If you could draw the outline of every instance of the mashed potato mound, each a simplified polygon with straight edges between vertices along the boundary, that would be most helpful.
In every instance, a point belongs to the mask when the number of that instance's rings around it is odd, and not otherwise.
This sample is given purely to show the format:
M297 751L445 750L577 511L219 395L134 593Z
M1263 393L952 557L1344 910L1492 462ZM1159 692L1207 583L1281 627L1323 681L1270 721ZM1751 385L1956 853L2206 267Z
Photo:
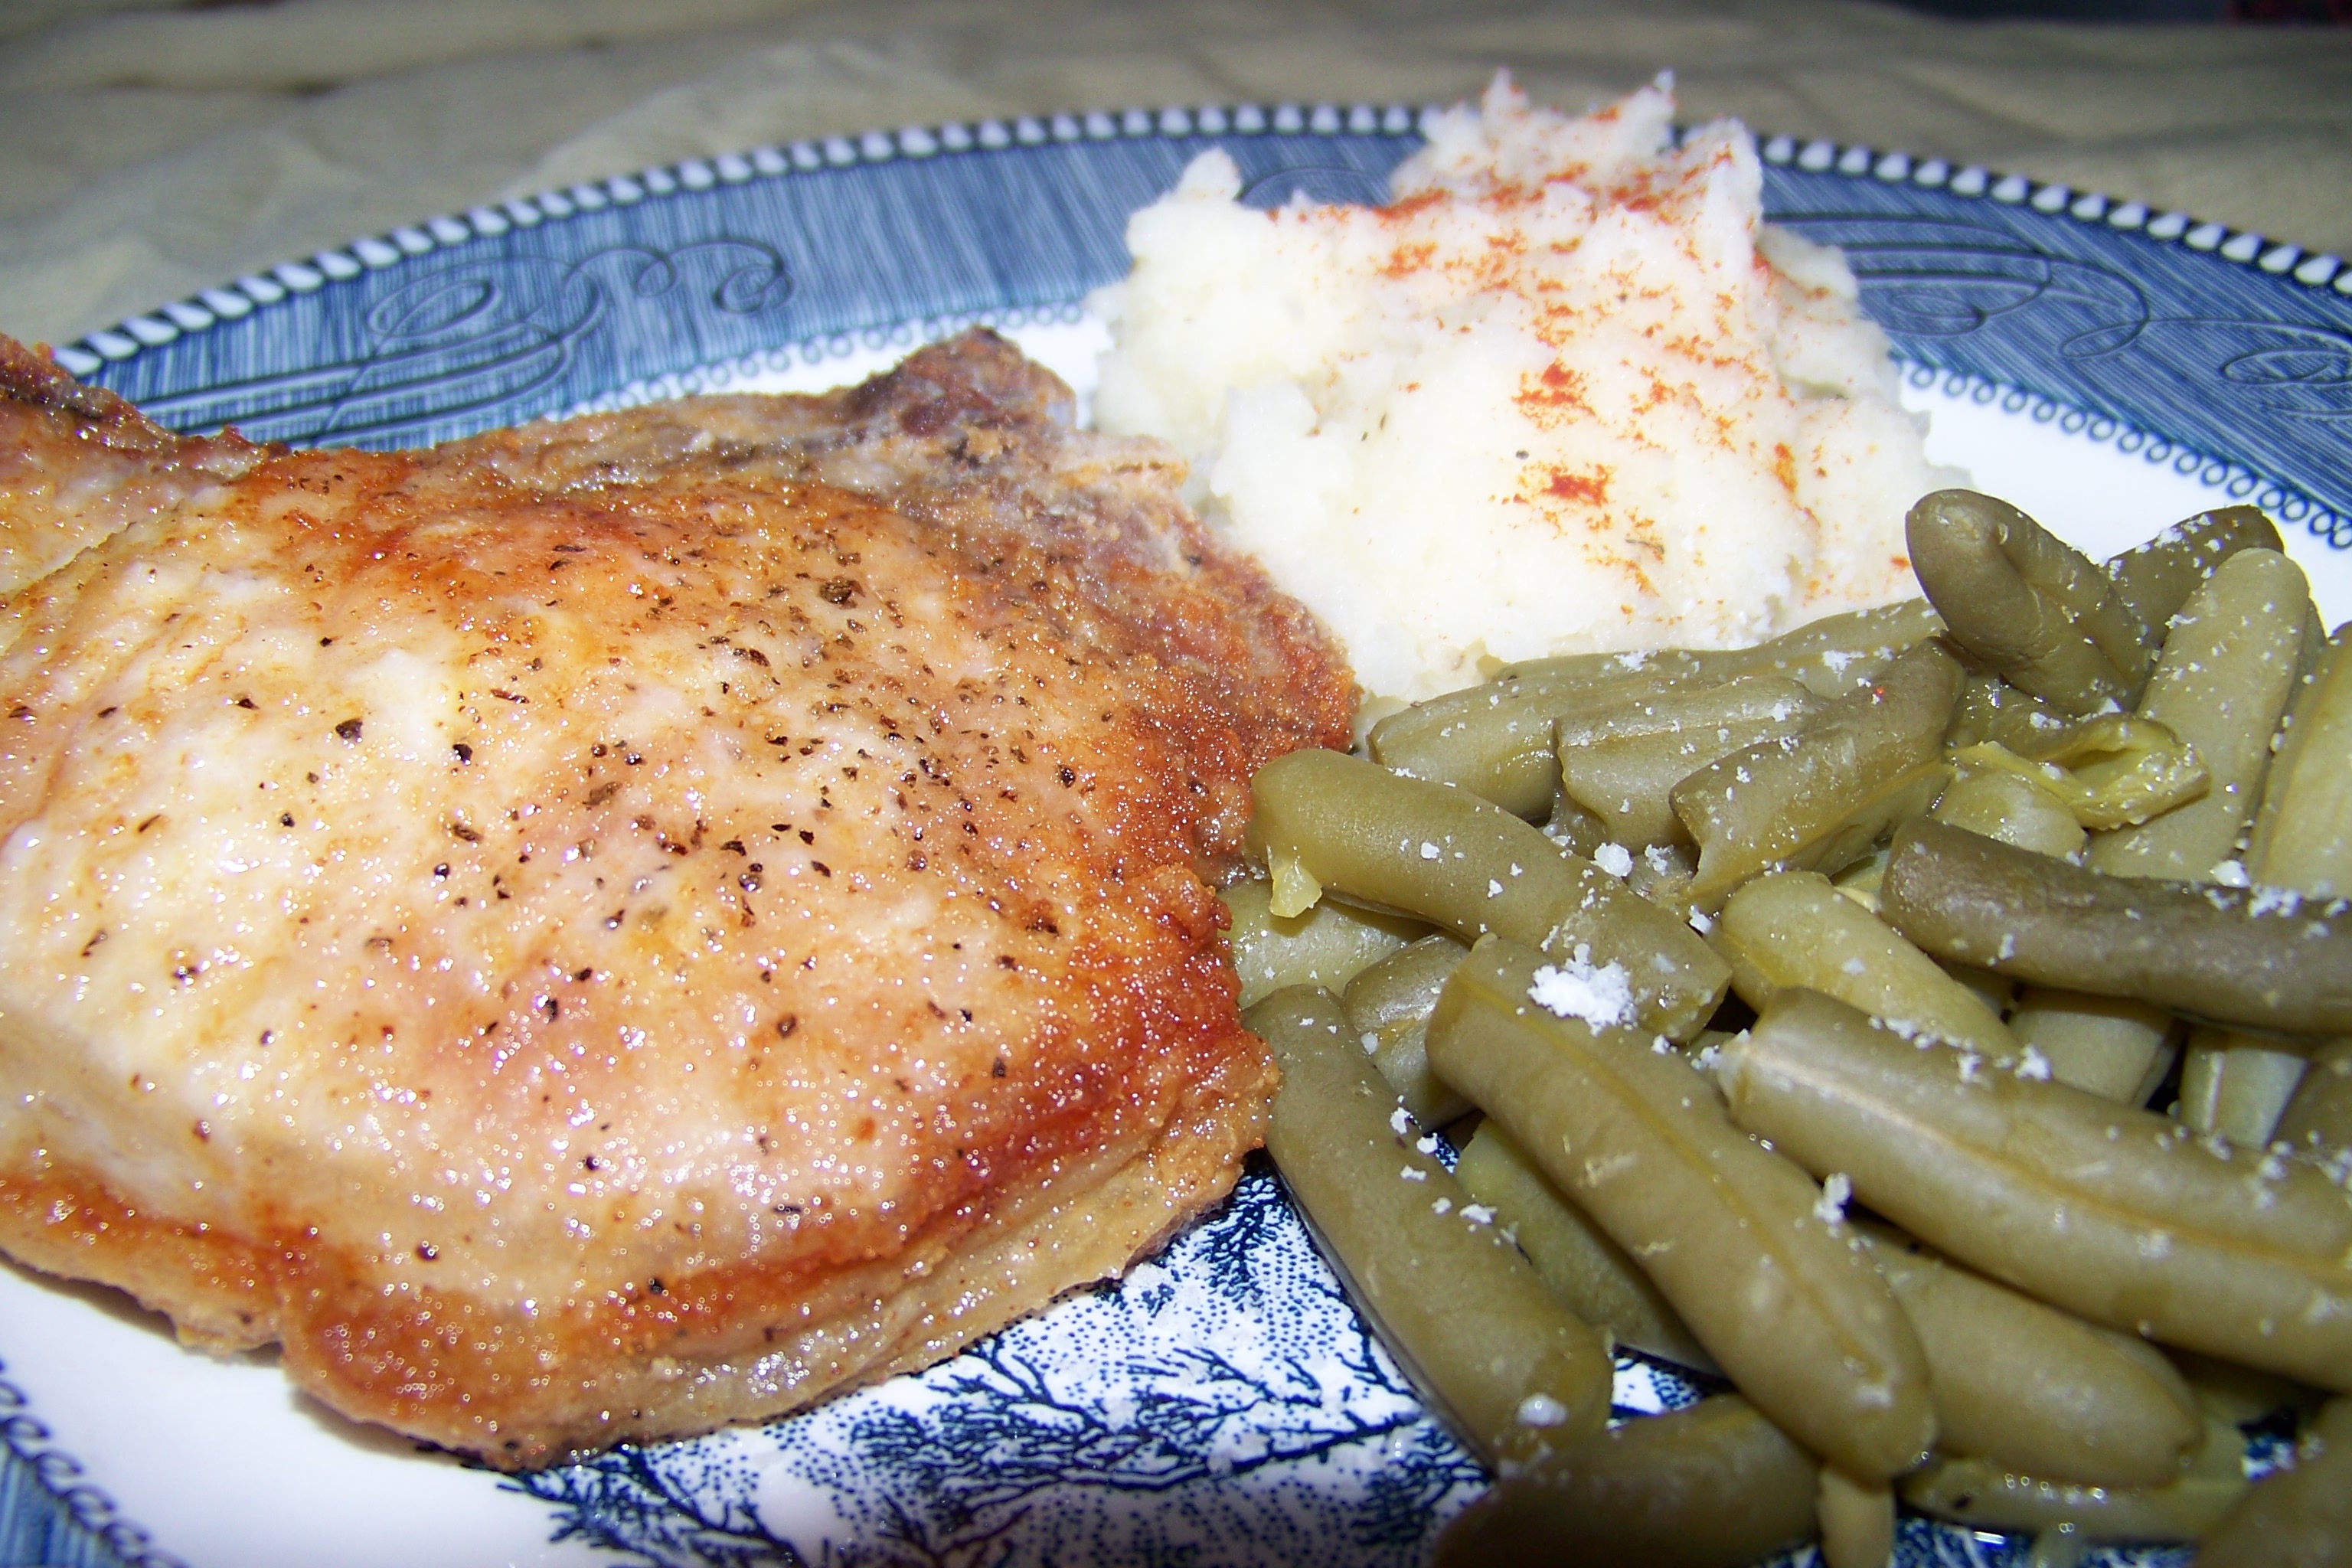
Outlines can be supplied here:
M1437 117L1426 146L1397 170L1391 206L1244 208L1235 165L1220 151L1202 154L1173 192L1130 220L1131 277L1095 299L1113 334L1095 407L1102 428L1164 437L1192 463L1195 504L1339 633L1368 692L1417 700L1477 680L1481 656L1514 660L1576 651L1752 643L1822 614L1917 593L1904 551L1904 512L1921 493L1955 480L1925 461L1922 423L1899 407L1885 336L1857 310L1853 276L1837 253L1762 223L1759 161L1744 128L1719 121L1674 144L1666 80L1581 119L1540 110L1500 78L1482 103Z

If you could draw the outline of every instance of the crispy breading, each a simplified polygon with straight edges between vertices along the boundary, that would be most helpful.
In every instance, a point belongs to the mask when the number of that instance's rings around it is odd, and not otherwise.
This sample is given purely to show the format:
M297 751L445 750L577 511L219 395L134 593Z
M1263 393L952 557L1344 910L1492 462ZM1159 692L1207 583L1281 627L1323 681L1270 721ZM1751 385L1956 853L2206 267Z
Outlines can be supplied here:
M825 399L719 399L510 432L425 453L285 452L218 437L184 445L97 395L7 379L19 448L0 489L0 544L34 570L71 536L89 546L8 598L0 758L0 1248L37 1268L124 1287L206 1346L283 1343L289 1373L334 1408L510 1467L785 1411L840 1387L936 1360L1074 1285L1116 1272L1227 1191L1261 1131L1273 1067L1237 1016L1213 885L1236 867L1250 771L1297 745L1345 744L1354 688L1314 623L1185 514L1164 449L1070 431L1066 391L984 333L925 351L892 375Z

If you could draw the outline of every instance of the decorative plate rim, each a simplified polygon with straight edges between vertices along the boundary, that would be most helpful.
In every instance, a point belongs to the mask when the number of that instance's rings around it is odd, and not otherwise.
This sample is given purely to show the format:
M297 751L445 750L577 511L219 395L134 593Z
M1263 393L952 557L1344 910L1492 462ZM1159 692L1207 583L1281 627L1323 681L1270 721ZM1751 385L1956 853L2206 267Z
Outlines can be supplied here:
M464 243L614 207L695 195L720 184L1050 143L1257 134L1401 137L1423 132L1441 106L1276 103L1098 110L948 122L803 141L667 163L421 220L210 287L48 350L60 366L85 378L178 340L322 289ZM2352 270L2341 258L2173 211L1969 164L1851 143L1777 134L1756 139L1764 163L2021 207L2095 230L2122 231L2216 258L2308 289L2352 299ZM2201 477L2279 511L2283 501L2303 501L2309 532L2334 550L2352 549L2352 521L2234 460L2210 457L2115 416L1968 371L1939 366L1897 353L1908 382L2068 426L2069 433L2138 453L2150 463L2194 459ZM86 1476L83 1465L54 1442L16 1384L0 1379L0 1439L79 1525L131 1568L183 1568ZM911 317L892 325L777 345L770 353L800 354L814 363L893 340L902 329L922 333L1009 314L983 310L952 318ZM610 389L592 405L613 407L689 390L679 382L717 369L717 361ZM1021 308L1027 317L1075 320L1075 301Z
M1047 144L1206 135L1422 135L1444 105L1286 102L1058 112L903 126L688 158L423 219L248 273L47 347L58 364L81 378L218 323L450 246L619 205L824 170ZM1853 143L1777 133L1756 136L1759 156L1769 164L1948 192L2172 244L2352 300L2352 271L2339 257L2172 210L1965 163Z
M15 1383L0 1375L0 1442L78 1526L109 1549L126 1568L188 1568L183 1560L155 1546L152 1531L130 1518L109 1492L86 1479L89 1473L81 1460L57 1443L47 1426L32 1414L32 1400ZM0 1374L7 1371L6 1363L0 1361Z

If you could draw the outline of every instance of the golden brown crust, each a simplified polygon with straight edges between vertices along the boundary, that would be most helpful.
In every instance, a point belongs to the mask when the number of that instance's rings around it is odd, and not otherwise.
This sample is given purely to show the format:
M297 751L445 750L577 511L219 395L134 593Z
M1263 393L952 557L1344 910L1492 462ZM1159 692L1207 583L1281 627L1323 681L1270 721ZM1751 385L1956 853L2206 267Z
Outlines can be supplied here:
M1229 717L1244 751L1271 755L1353 709L1358 692L1334 642L1300 604L1276 590L1256 564L1219 545L1179 498L1183 460L1156 438L1108 437L1072 430L1070 390L994 333L978 330L920 350L894 369L857 385L803 399L736 395L693 397L636 410L502 430L436 449L433 459L494 473L539 491L674 485L688 474L769 486L816 480L870 497L949 531L983 573L1013 550L1053 569L1056 633L1099 647L1131 669L1173 666L1199 689L1188 704ZM1222 841L1234 849L1248 808L1244 790L1211 803Z
M48 358L11 339L0 335L0 398L30 410L43 411L68 418L86 440L110 447L169 457L181 446L182 438L152 424L131 405L105 388L82 384Z
M0 519L0 597L15 593L142 516L180 505L217 480L239 474L263 452L233 434L189 440L157 426L130 404L103 388L84 386L46 358L0 334L0 496L6 499L6 515Z
M47 1272L113 1285L169 1317L189 1344L224 1352L284 1341L289 1375L338 1410L515 1468L623 1441L656 1439L787 1413L824 1396L947 1358L1067 1289L1120 1273L1231 1190L1245 1153L1263 1141L1264 1104L1275 1086L1271 1068L1255 1062L1194 1089L1156 1143L1123 1161L1076 1168L1063 1181L940 1226L896 1257L838 1273L815 1293L798 1271L738 1270L688 1279L655 1296L593 1303L545 1334L524 1334L475 1299L424 1292L405 1310L388 1310L363 1261L329 1255L300 1232L262 1238L142 1217L87 1172L0 1176L0 1251ZM557 1397L533 1397L535 1385L561 1383Z
M0 679L0 1247L35 1266L121 1285L215 1347L281 1341L289 1373L335 1407L509 1466L775 1412L940 1354L1136 1256L1229 1187L1258 1134L1273 1068L1238 1020L1212 885L1235 863L1248 772L1284 749L1343 742L1353 694L1339 658L1304 615L1198 534L1153 452L1089 445L1051 420L1052 385L985 342L942 351L862 400L783 401L770 420L800 444L768 465L681 457L601 472L543 454L633 438L626 416L424 454L209 452L205 480L16 595ZM992 451L943 482L918 471L943 439ZM46 524L0 484L0 531ZM142 474L189 472L187 452L164 449ZM72 454L37 446L26 460L60 473Z

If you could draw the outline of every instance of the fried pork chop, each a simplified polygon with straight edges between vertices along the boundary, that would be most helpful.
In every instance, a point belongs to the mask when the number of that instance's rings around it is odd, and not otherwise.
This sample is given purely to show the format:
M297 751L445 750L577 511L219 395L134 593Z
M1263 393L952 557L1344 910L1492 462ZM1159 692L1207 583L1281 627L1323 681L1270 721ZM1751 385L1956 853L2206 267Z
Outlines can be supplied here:
M992 336L972 334L851 391L814 399L722 398L522 429L423 453L301 452L171 436L8 343L0 357L0 1249L37 1268L121 1286L217 1350L278 1342L296 1381L336 1409L508 1467L783 1412L843 1386L930 1363L1075 1285L1116 1273L1227 1190L1259 1134L1274 1069L1237 1016L1213 888L1236 866L1252 768L1298 745L1345 744L1354 688L1334 647L1298 607L1213 543L1181 507L1165 449L1071 430L1066 389Z

